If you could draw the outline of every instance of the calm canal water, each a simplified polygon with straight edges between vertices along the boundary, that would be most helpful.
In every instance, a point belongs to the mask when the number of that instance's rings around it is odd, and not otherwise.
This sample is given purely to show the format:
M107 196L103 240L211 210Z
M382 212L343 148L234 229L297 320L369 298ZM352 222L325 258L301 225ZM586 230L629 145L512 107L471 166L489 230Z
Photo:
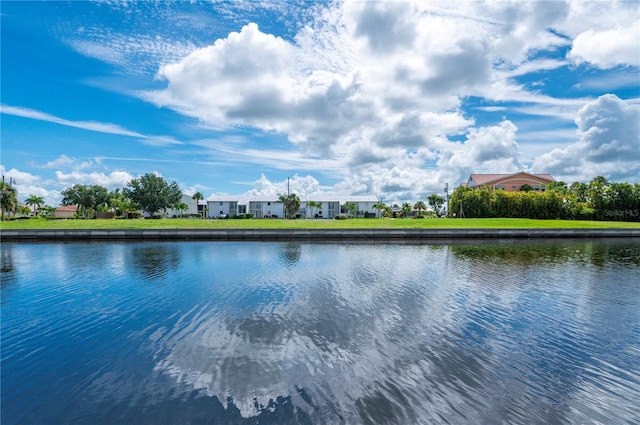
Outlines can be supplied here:
M636 423L640 417L640 241L609 240L415 245L196 242L68 244L2 244L1 419L3 424L192 424L477 424Z

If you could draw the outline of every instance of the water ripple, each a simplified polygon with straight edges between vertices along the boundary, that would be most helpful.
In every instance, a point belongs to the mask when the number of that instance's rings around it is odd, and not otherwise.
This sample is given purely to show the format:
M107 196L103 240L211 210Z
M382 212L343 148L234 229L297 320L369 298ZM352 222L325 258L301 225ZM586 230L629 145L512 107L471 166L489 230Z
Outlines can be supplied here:
M640 245L634 241L594 242L555 241L547 243L503 243L439 245L334 245L283 243L184 243L9 246L3 249L3 272L12 276L2 282L2 423L151 423L446 424L477 424L632 423L640 414L640 286Z

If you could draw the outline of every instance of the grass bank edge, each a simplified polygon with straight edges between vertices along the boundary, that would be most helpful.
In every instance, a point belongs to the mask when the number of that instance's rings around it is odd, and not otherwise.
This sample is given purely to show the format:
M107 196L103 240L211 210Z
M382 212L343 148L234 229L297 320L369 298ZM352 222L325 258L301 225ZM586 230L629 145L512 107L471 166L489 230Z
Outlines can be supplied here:
M508 218L482 218L394 219L373 219L356 218L345 220L286 220L264 219L236 220L202 219L164 219L154 220L144 219L122 220L79 220L75 219L57 220L31 219L0 222L0 230L95 229L112 229L116 230L137 229L342 229L371 229L400 228L467 229L508 229L527 228L556 229L589 229L640 228L640 223L632 222L569 220L551 220Z

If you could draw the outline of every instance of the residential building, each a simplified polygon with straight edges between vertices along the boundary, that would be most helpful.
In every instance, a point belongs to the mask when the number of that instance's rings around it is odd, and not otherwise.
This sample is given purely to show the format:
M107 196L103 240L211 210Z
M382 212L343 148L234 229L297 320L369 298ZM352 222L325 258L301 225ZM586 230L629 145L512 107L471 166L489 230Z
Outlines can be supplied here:
M254 218L285 218L284 206L276 196L258 195L212 195L207 200L208 218L226 218L249 213ZM376 195L356 195L352 196L336 195L323 195L319 196L312 196L301 200L301 206L295 218L321 218L332 219L341 214L348 214L344 206L348 202L355 203L360 216L376 216L377 211L372 207L380 201ZM306 204L311 201L318 202L322 207L310 207Z
M514 192L519 191L523 185L528 184L535 191L545 191L548 184L556 181L550 174L532 174L521 171L513 174L471 174L468 180L464 185L475 189L486 188L493 190L503 190L509 192Z
M183 215L194 214L202 214L207 204L207 200L194 200L191 195L182 194L181 202L188 206L187 210L180 211L174 208L170 208L166 210L167 217L171 217Z
M59 218L73 218L78 211L78 205L70 205L66 206L61 206L57 208L56 209L54 213L54 217Z
M255 218L270 217L273 213L276 217L278 213L282 211L282 204L276 206L273 197L264 197L258 196L252 197L248 197L244 195L211 195L206 201L208 210L207 215L210 218L227 218L248 213L252 213Z

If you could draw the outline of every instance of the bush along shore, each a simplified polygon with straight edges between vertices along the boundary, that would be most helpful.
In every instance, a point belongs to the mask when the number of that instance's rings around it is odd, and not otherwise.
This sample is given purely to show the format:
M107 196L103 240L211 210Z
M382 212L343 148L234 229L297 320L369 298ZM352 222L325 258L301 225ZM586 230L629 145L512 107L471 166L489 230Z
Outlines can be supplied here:
M484 239L598 238L633 238L640 237L640 229L540 229L519 229L471 228L467 229L401 228L354 229L344 228L314 229L114 229L92 230L87 229L7 230L0 232L1 242L119 241L205 240L212 241L304 241L327 242L335 241L356 242L366 242L389 241L393 242L446 241Z
M450 199L450 211L457 216L480 218L503 217L545 219L572 219L640 222L640 184L612 183L601 177L597 177L588 184L578 182L568 186L563 182L556 182L549 185L543 193L530 190L523 190L516 192L509 192L484 188L480 190L462 186L455 189Z
M464 218L422 218L418 219L406 218L393 219L385 218L351 218L343 220L299 219L286 220L282 219L256 219L234 220L212 219L68 219L50 220L32 217L28 219L5 221L0 224L0 231L13 230L81 229L106 230L149 229L309 229L454 229L606 229L618 228L640 229L640 223L628 222L581 220L551 220L508 218L488 218L484 219Z

